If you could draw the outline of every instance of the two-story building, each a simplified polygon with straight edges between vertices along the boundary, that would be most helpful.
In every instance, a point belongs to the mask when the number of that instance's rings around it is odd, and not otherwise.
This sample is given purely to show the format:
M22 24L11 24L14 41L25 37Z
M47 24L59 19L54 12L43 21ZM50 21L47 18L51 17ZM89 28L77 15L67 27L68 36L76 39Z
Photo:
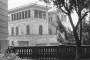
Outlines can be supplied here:
M47 11L51 8L48 7L36 4L30 4L28 5L23 6L19 7L18 7L14 9L9 10L9 15L8 13L9 19L8 25L9 35L9 39L8 37L9 41L9 45L12 46L46 46L53 45L57 45L62 44L58 42L57 39L57 30L55 26L52 25L55 23L56 23L56 15L60 15L60 18L64 20L62 21L64 21L66 25L66 15L63 14L58 12L59 11L49 11L51 12Z
M9 33L9 39L8 37L9 41L9 45L12 46L36 46L40 45L42 46L46 45L44 46L49 45L58 45L57 36L55 31L55 34L49 34L49 27L48 12L49 8L48 8L45 6L43 6L35 4L28 4L30 5L23 6L10 10L9 11L9 15L8 13L9 19L8 27Z

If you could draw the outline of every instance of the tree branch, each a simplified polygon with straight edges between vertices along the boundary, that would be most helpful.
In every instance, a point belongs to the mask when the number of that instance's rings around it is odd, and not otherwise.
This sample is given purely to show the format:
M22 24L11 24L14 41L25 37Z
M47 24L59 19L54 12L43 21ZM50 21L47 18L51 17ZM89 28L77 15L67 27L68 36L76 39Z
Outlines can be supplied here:
M86 14L90 12L90 11L88 11L82 16L81 20L82 19L86 16L88 15Z
M70 14L68 14L68 15L72 28L75 29L75 26L74 25Z
M64 1L63 7L64 5L65 10L69 11L68 7L66 2ZM66 3L66 7L65 5Z
M78 10L77 7L78 6L75 6L75 10L78 15L78 11L76 10Z
M62 9L62 8L59 8L60 10L66 14L69 14Z
M52 24L56 29L60 32L60 27L59 29L56 25Z
M76 31L79 24L87 14L89 12L90 12L90 11L88 11L82 16L83 17L79 20L78 21L76 25Z

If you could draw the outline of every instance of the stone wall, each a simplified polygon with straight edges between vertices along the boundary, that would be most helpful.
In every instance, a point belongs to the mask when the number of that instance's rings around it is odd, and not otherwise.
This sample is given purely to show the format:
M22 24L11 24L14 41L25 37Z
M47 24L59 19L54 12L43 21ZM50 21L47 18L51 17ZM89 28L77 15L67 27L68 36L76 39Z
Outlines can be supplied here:
M26 35L26 30L27 24L30 28L30 34L39 34L39 26L42 25L43 29L43 34L48 34L48 21L45 19L40 19L36 18L38 19L34 18L26 18L28 19L24 19L16 21L12 21L7 24L9 24L8 27L9 32L8 30L10 36L11 34L11 28L14 27L14 34L15 32L14 36L16 33L16 27L19 27L19 35Z
M8 35L8 5L7 1L9 0L0 0L0 53L3 53L4 52L8 45L8 39L7 41Z
M18 46L18 41L28 41L29 42L29 46L46 46L53 45L51 46L56 45L60 44L59 43L57 40L57 36L55 35L30 35L26 36L28 35L25 35L21 36L9 36L9 45L12 45L12 41L14 41L14 46Z

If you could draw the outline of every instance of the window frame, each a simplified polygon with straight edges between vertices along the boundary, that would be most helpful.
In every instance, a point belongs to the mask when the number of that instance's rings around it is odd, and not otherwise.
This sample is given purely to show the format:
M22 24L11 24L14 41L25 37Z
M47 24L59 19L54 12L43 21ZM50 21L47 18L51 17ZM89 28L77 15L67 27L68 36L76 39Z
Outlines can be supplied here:
M39 10L34 10L34 16L35 18L39 18Z
M22 11L22 19L24 19L24 11Z
M30 10L26 10L29 12L27 14L29 19L31 16L31 11Z
M30 27L31 26L27 25L26 30L26 34L29 35L30 35Z
M20 28L16 27L16 35L19 35L19 29Z
M14 27L12 27L11 30L11 34L13 37L14 33Z
M25 18L28 18L28 13L26 9L25 14Z
M43 26L41 24L39 27L39 35L43 35Z

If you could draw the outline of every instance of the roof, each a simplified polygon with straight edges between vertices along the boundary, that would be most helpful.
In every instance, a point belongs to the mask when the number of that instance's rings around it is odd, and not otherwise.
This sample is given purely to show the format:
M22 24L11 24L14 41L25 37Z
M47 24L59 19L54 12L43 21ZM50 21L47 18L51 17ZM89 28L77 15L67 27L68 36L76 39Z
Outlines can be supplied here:
M49 11L48 14L55 14L59 12L56 10L54 11Z
M64 12L62 12L58 10L56 10L52 11L54 10L50 11L47 13L51 15L53 14L62 13Z
M59 10L51 10L53 11L49 11L48 14L51 15L61 13L61 14L65 14L65 13Z
M10 14L11 13L16 12L22 10L24 10L30 8L38 8L36 7L40 8L43 8L45 10L49 10L50 8L51 7L47 7L43 5L40 5L35 3L31 3L26 5L25 5L11 9L10 9L8 13Z

